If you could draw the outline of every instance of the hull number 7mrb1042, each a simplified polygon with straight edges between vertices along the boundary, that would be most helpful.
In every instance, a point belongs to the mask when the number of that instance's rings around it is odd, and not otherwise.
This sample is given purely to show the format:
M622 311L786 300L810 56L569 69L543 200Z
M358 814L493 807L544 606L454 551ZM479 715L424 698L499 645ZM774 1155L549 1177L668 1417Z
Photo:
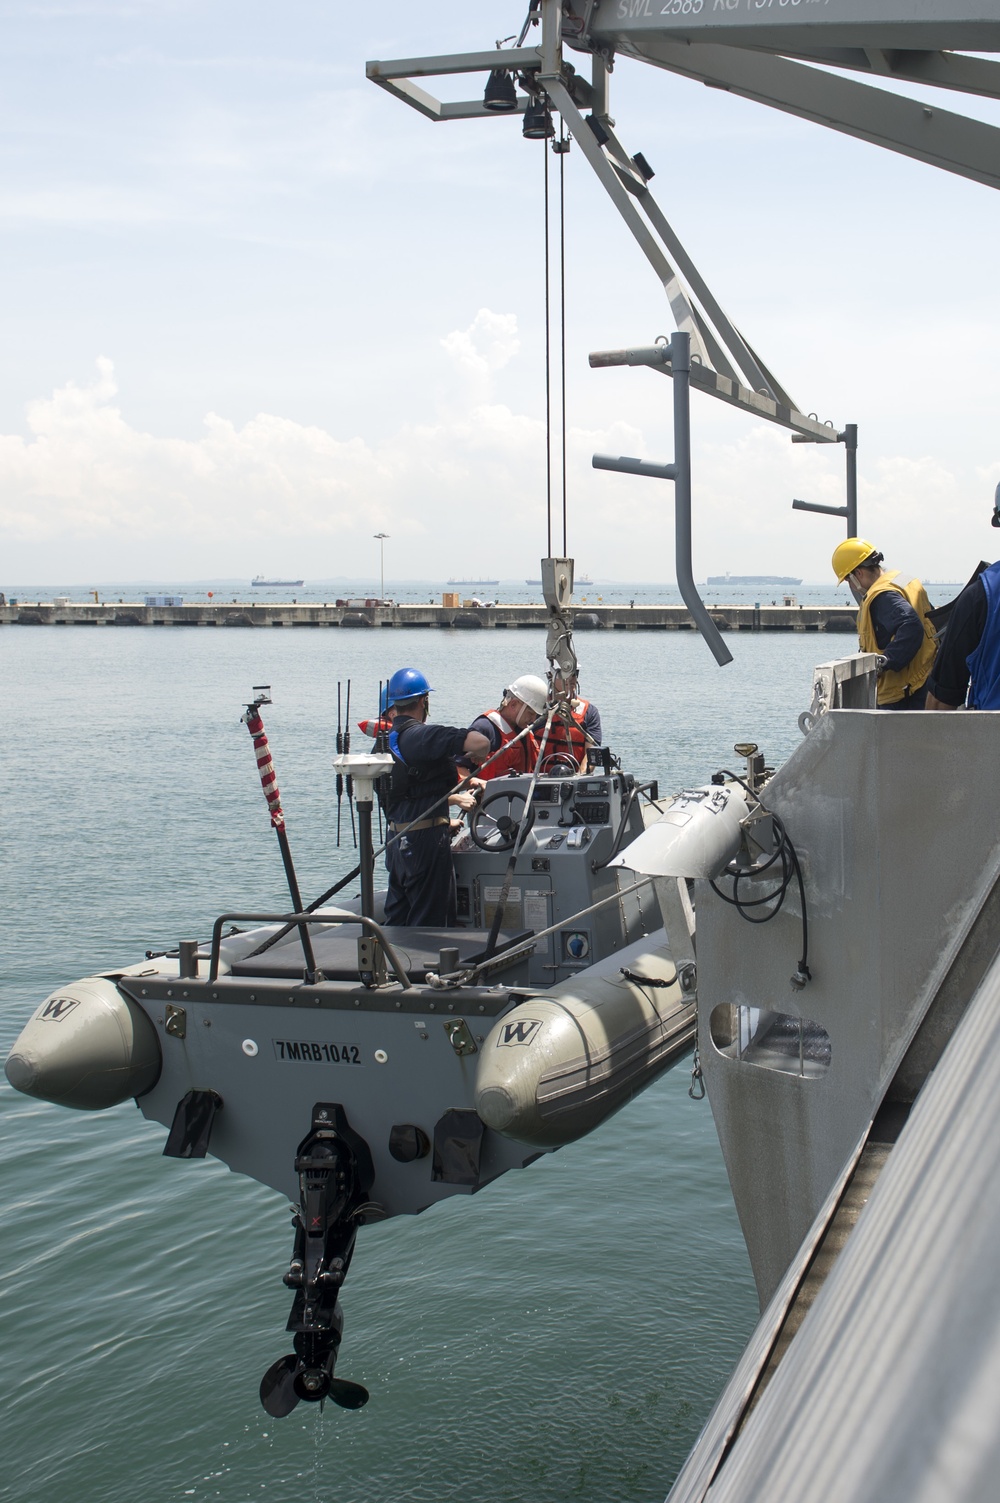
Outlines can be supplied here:
M340 1044L312 1041L276 1039L273 1042L276 1057L280 1060L300 1062L362 1065L360 1047L355 1044Z

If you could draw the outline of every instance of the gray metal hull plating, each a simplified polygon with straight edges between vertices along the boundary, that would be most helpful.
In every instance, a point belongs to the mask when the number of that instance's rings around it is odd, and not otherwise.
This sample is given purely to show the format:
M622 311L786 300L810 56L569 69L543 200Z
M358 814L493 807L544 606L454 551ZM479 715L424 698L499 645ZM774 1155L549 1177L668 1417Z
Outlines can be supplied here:
M777 918L762 927L746 924L702 882L697 889L700 967L699 1036L704 1074L762 1303L767 1303L860 1140L1000 872L1000 836L991 795L996 763L996 719L985 715L896 715L875 711L836 711L825 715L766 787L765 802L782 818L802 861L809 907L809 950L814 979L801 993L788 982L800 944L801 912L794 886ZM760 1041L759 1016L775 1013L805 1019L829 1040L827 1063L777 1056ZM731 1009L727 1044L721 1009Z
M254 1001L225 1000L226 987L217 987L218 1002L190 988L158 985L159 1003L150 996L151 985L125 982L160 1031L163 1065L157 1086L138 1101L145 1116L169 1128L179 1101L192 1089L215 1090L224 1101L212 1129L211 1153L233 1169L268 1185L293 1200L297 1198L296 1150L309 1128L315 1102L341 1103L353 1128L370 1144L377 1174L370 1196L389 1214L416 1213L449 1194L467 1193L535 1155L497 1134L484 1135L477 1181L467 1186L434 1179L431 1154L411 1163L398 1163L385 1149L393 1123L416 1123L433 1139L435 1125L445 1109L473 1109L476 1056L456 1054L446 1029L459 1015L439 996L406 1001L405 1010L373 1011L351 997L314 1006L286 1002L287 987L254 983ZM165 1032L164 1005L168 989L185 1009L185 1036L179 1039ZM483 1038L492 1020L477 1011L465 1017L474 1038Z

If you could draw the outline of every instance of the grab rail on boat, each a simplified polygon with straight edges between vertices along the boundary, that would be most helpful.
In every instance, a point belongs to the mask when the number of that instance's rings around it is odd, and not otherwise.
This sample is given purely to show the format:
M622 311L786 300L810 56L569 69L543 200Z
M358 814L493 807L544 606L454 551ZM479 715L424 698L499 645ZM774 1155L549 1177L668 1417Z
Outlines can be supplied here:
M394 948L377 922L363 915L345 914L230 912L219 916L213 925L208 983L216 981L218 977L221 953L222 927L226 922L266 922L293 925L299 930L300 939L304 940L306 926L312 924L337 924L350 923L359 924L374 935L384 950L387 959L401 986L406 990L413 986ZM307 946L303 943L304 958L307 953Z

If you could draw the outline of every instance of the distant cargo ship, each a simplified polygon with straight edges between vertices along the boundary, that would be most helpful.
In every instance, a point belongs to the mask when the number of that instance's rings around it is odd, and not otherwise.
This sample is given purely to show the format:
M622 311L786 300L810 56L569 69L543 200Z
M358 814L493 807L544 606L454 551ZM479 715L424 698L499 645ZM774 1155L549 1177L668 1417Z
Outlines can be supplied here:
M449 578L447 582L450 585L462 585L466 586L494 588L498 586L499 581L495 579L473 579Z
M269 579L262 576L256 576L251 582L252 587L283 586L298 587L303 585L303 579Z
M731 585L741 587L781 587L801 585L802 579L785 576L768 576L760 575L738 576L728 574L724 576L709 576L706 583L710 586L722 586Z

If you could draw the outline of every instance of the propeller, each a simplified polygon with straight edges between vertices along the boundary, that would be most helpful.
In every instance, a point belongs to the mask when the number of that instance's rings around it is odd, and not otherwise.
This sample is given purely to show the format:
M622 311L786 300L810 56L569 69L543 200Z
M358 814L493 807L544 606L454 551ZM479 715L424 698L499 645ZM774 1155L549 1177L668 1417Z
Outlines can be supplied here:
M339 1406L346 1409L358 1409L362 1407L368 1402L370 1395L368 1390L363 1385L344 1379L333 1377L330 1379L329 1396Z
M259 1391L261 1404L267 1413L276 1418L285 1417L296 1407L300 1396L295 1389L295 1379L303 1364L296 1354L288 1354L274 1362L262 1378Z
M300 1401L322 1403L328 1397L342 1409L357 1410L364 1406L370 1398L370 1392L361 1384L334 1376L324 1368L308 1368L300 1357L293 1353L280 1357L266 1372L260 1383L260 1400L265 1411L274 1418L287 1417Z

